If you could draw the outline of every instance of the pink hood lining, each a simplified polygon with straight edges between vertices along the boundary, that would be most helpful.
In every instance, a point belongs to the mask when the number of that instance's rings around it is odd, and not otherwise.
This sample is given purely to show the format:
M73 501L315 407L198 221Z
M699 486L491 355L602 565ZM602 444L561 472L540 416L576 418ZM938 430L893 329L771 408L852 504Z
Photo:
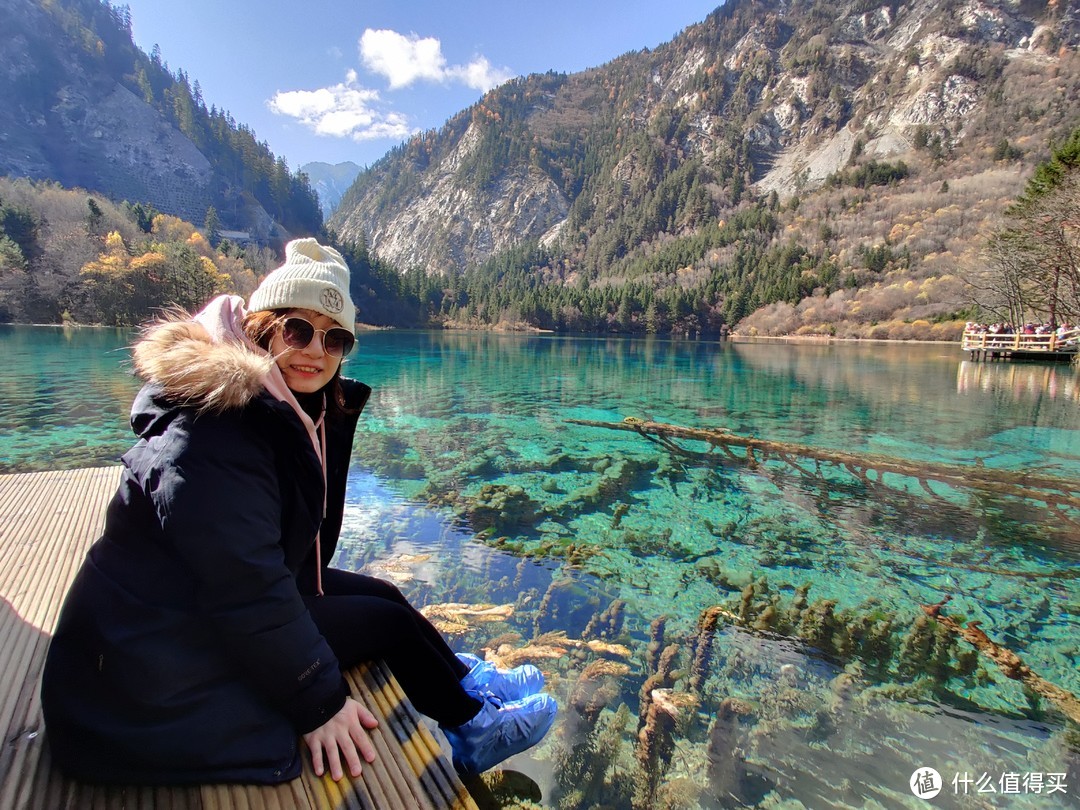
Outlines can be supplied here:
M246 313L243 298L235 295L222 295L212 300L192 320L202 326L216 343L239 342L253 352L266 353L261 348L251 341L242 328L242 323ZM324 487L323 518L326 513L326 497L327 483L325 421L326 407L324 398L322 413L317 421L313 421L300 405L293 393L288 387L278 366L275 361L262 380L266 390L279 401L289 404L306 429L314 450L321 463ZM323 596L321 569L322 565L320 537L321 529L315 536L316 562L316 580L318 595Z

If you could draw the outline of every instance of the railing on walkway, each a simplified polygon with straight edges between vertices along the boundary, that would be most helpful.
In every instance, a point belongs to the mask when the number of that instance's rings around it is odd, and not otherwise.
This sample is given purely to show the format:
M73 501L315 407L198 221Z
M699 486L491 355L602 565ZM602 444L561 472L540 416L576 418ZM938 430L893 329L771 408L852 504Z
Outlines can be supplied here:
M1056 331L1044 334L1009 333L1010 334L994 333L982 330L965 330L962 337L962 350L971 352L973 357L984 356L1010 356L1014 354L1075 355L1080 345L1080 328L1073 328L1060 334Z

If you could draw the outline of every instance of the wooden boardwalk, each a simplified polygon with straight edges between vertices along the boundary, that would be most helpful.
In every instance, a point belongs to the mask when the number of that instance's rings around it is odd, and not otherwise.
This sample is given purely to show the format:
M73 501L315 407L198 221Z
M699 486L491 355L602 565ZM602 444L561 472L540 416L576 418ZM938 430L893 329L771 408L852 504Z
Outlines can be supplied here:
M119 466L69 471L0 475L0 730L0 808L7 810L122 810L129 808L169 808L173 810L267 810L320 809L477 808L475 803L432 735L381 661L347 672L352 693L377 715L381 726L371 734L377 750L376 763L365 765L361 778L335 781L315 776L306 755L304 774L290 783L275 786L207 785L195 787L102 787L78 783L63 776L52 765L45 740L39 696L40 677L47 646L65 593L89 546L101 532L105 509L119 481Z
M1021 333L1003 334L990 333L985 331L965 330L962 336L961 345L962 350L969 353L972 360L1017 359L1069 360L1077 355L1080 344L1080 328L1074 328L1059 336L1055 333L1043 334L1025 334Z

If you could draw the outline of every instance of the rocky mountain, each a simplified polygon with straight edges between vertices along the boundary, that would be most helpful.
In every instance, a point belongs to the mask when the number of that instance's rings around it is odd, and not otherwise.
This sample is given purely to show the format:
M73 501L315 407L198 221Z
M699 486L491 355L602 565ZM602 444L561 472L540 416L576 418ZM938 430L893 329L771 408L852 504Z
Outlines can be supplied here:
M308 176L309 182L318 196L324 218L328 218L337 208L341 198L361 171L361 167L350 160L335 164L323 162L311 162L301 166L300 171Z
M1021 189L1032 168L1080 122L1080 11L1065 0L731 0L656 50L634 52L583 73L531 75L504 84L436 130L415 136L359 176L329 223L344 238L362 239L382 260L431 273L480 267L528 244L547 251L534 267L550 283L626 284L643 279L656 286L699 290L712 283L713 306L726 305L729 323L767 304L884 282L892 271L919 282L955 273L979 258L973 242ZM729 232L740 211L765 202L776 219L768 238L776 261L801 262L811 281L773 285L735 306L736 288L730 280L741 238Z
M182 70L171 72L158 53L148 56L132 43L128 8L96 0L0 0L0 175L55 181L66 187L80 187L120 201L138 202L201 225L210 206L215 207L223 227L251 232L260 242L292 231L312 233L322 225L314 193L244 127L208 103Z

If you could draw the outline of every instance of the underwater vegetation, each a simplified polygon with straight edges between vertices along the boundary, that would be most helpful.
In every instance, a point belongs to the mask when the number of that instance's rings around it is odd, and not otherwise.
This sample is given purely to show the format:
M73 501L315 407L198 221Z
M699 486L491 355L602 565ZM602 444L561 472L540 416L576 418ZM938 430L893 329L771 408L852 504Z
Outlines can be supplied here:
M945 616L1018 656L1023 668L1074 695L1080 692L1080 534L1067 503L1056 511L1012 488L972 490L951 483L838 465L736 450L700 460L629 433L569 424L569 419L616 422L626 414L794 445L955 466L977 465L1018 474L1017 487L1044 476L1080 481L1080 431L1076 427L1076 368L1057 368L1057 396L1034 365L980 364L977 386L947 346L819 346L382 332L362 334L347 370L375 390L359 426L337 565L393 580L443 626L453 645L507 664L529 660L542 667L562 709L547 741L484 778L485 807L925 808L907 787L913 769L927 764L943 774L1065 773L1069 795L938 796L934 807L1080 807L1076 726L1047 698L923 610L951 596ZM55 339L11 352L0 446L11 470L113 463L132 443L126 412L139 384L123 367L125 334L85 354L78 341L104 342L105 330L44 331Z
M1016 644L1034 671L1075 691L1080 655L1070 616L1060 616L1076 566L1051 542L1038 548L1037 566L1030 546L1001 544L976 514L948 503L920 510L917 493L897 490L890 499L860 497L860 482L793 487L777 470L735 471L690 463L664 453L563 446L527 459L508 453L490 433L481 438L487 449L470 456L474 433L457 453L415 454L417 488L408 492L487 551L469 562L444 554L436 576L409 578L409 564L394 565L393 543L366 550L350 564L397 568L403 585L458 648L476 651L503 667L530 662L542 668L562 710L550 737L529 756L551 765L542 798L501 785L497 806L574 808L905 807L912 798L906 779L926 758L974 769L986 747L1011 752L1012 768L1075 773L1080 765L1080 732L1053 702L1016 680L922 608L953 593L959 625L981 622L1007 646ZM949 529L975 539L962 545L941 540ZM679 521L657 513L673 504L688 510ZM390 536L415 537L419 528L404 525ZM368 461L384 457L375 441Z
M543 669L561 708L555 729L530 757L551 767L542 798L514 798L504 785L500 806L578 808L913 807L907 778L923 763L937 762L941 773L980 769L1066 773L1080 782L1080 732L1072 715L1033 679L1017 678L1021 668L1070 697L1080 691L1080 594L1077 589L1077 536L1061 498L1055 507L984 489L973 493L935 480L928 486L821 465L822 470L773 455L697 460L631 436L610 442L568 431L545 441L523 439L521 424L448 414L436 433L421 426L403 439L374 431L361 449L363 462L412 502L424 504L466 539L455 553L442 535L437 573L402 583L461 648L479 652L502 667L530 661ZM399 541L352 550L352 565L382 565L425 530L408 524L388 533ZM1022 662L1012 673L964 634L985 634ZM951 596L950 627L926 609ZM1010 806L1039 806L1037 797L1019 797Z
M486 570L460 572L463 579L490 577L496 594L518 594L514 600L502 603L431 602L422 611L435 621L451 619L454 646L475 650L504 668L530 662L542 668L561 708L556 727L534 755L551 762L554 781L540 800L530 779L520 796L500 780L498 807L657 808L908 806L907 777L929 749L954 762L987 744L970 722L942 728L940 707L969 716L991 715L1016 728L992 742L999 746L1027 746L1023 767L1075 774L1080 766L1080 727L1029 689L1013 681L957 634L933 619L933 610L885 611L872 599L860 607L838 609L834 599L813 598L810 584L782 593L761 577L705 609L688 629L673 631L671 617L661 615L647 622L621 597L604 602L578 578L554 573L544 590L527 587L527 560L499 578L495 563ZM1001 690L1010 691L1014 708L1003 711L995 700Z

